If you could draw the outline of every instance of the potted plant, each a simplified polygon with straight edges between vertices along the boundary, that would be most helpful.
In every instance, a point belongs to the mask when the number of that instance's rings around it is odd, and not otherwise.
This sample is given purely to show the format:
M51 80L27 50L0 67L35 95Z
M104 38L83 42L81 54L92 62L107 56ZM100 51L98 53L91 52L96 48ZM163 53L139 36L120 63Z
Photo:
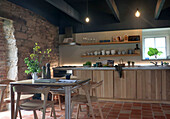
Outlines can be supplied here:
M148 53L149 56L155 56L155 59L157 59L157 55L161 56L160 55L164 52L161 51L158 51L157 48L151 48L150 46Z
M32 76L33 81L37 79L38 79L37 73L40 73L41 71L41 66L43 58L45 58L45 56L46 56L50 57L49 53L51 52L51 49L47 49L42 52L39 45L36 43L35 42L35 47L33 49L33 53L29 55L31 56L25 58L24 60L27 66L27 70L25 70L25 73L33 75Z

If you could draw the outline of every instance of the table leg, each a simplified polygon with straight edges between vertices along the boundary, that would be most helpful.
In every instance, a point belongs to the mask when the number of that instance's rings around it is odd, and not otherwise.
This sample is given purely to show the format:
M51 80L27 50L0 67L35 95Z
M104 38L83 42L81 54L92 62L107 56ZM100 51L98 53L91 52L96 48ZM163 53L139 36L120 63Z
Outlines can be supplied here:
M65 89L65 119L71 119L71 87L70 86L66 86Z
M14 119L15 108L14 107L14 99L15 95L13 89L13 85L10 85L10 90L11 104L11 119Z

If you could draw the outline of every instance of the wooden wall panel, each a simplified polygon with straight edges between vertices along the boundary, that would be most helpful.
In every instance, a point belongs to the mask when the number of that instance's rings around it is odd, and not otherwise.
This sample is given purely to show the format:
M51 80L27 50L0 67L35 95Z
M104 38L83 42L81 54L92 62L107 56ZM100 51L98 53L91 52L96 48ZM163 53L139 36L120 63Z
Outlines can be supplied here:
M120 79L119 74L117 71L115 71L114 76L114 97L120 99L118 98L129 99L136 99L136 71L134 70L125 70L124 72L123 70L123 75Z
M114 84L112 83L114 83L113 79L114 81L113 77L114 79L113 75L113 71L103 71L99 70L101 71L93 71L93 81L95 82L103 80L103 84L102 86L97 88L97 96L103 98L113 98L113 88Z

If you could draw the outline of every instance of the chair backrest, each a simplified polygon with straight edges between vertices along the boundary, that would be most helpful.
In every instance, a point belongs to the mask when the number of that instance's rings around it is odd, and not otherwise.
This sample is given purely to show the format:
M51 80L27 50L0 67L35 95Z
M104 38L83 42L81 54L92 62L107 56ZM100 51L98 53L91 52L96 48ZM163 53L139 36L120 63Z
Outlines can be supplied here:
M95 95L97 95L96 88L102 85L103 81L102 79L101 81L97 82L89 82L83 85L82 84L82 88L85 92L86 94L88 91L89 95L91 90L94 91Z
M32 94L39 93L48 94L49 90L50 92L50 87L37 87L25 86L17 85L13 87L14 91L14 92L21 93L34 93Z
M4 99L5 91L8 86L10 82L14 82L14 80L10 80L9 79L5 80L1 80L0 83L0 112L4 101Z

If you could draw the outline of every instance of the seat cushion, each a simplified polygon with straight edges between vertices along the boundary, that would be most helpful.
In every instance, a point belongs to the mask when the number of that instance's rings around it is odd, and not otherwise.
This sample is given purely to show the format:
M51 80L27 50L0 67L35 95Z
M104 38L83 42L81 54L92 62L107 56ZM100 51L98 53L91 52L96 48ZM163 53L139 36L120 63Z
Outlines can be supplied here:
M86 96L87 95L76 95L75 97L74 95L72 99L71 99L73 102L86 103L88 102ZM97 97L95 96L90 96L91 102L96 102L97 101Z
M19 108L22 110L36 110L43 109L43 105L44 101L42 100L31 100L29 101L28 101L24 103L21 104ZM52 101L47 101L47 103L46 107L50 106L51 105L55 103Z

